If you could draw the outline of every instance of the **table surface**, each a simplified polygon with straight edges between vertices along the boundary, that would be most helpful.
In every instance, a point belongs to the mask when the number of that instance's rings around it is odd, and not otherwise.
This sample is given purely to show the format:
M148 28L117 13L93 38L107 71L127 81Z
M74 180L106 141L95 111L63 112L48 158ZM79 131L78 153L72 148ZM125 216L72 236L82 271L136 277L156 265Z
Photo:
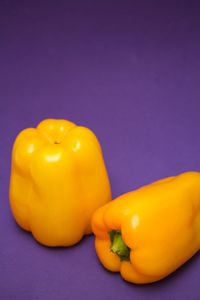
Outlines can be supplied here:
M41 1L2 1L0 3L0 129L1 134L0 145L1 152L0 195L0 298L4 300L9 299L57 299L97 299L133 299L138 300L149 299L200 299L200 258L198 254L176 272L160 282L143 286L138 286L126 283L119 275L106 271L99 262L95 253L93 236L84 238L79 244L71 248L51 249L38 245L29 234L18 228L11 215L8 198L11 151L13 142L18 132L27 127L33 127L44 118L65 118L92 129L100 140L109 174L114 197L157 179L191 170L200 171L200 25L198 1Z

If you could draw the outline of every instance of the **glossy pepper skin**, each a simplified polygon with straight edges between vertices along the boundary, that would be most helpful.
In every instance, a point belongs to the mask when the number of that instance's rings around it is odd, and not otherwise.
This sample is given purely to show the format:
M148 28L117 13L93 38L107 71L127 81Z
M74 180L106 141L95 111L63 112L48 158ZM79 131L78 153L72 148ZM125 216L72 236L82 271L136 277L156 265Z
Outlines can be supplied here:
M188 172L158 181L123 195L105 205L97 210L94 215L92 221L92 226L95 236L95 246L97 254L104 267L113 272L120 272L122 277L127 281L139 284L149 283L157 281L165 277L177 269L195 254L200 248L200 173L192 172Z
M60 120L48 119L43 121L35 128L29 128L22 131L18 136L14 144L12 155L12 163L10 185L10 202L12 212L16 221L23 229L31 232L37 241L44 245L51 246L70 246L78 242L85 234L91 234L91 217L94 211L111 199L111 194L109 181L100 146L98 141L93 132L84 127L77 126L73 123L66 120Z

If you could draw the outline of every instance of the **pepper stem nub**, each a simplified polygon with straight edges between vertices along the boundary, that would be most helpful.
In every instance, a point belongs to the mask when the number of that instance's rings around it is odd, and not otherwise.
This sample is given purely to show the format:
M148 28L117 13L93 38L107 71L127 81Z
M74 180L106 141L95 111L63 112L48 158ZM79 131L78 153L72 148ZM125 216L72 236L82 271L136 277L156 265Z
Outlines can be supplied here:
M121 232L116 230L113 230L109 232L110 239L111 241L110 250L114 253L118 255L121 261L129 261L130 259L130 249L124 242L122 238Z

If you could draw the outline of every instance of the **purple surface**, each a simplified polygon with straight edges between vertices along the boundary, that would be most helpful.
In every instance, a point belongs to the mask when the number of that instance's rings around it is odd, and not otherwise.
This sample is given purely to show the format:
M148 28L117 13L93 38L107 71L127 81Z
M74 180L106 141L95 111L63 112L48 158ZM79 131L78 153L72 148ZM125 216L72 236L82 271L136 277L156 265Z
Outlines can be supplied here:
M93 237L88 237L75 247L64 249L48 249L37 244L30 235L24 232L17 227L11 215L8 197L11 149L14 139L18 132L24 128L34 126L45 117L65 118L93 129L101 142L111 182L114 197L159 178L189 170L200 170L200 25L198 1L119 1L61 1L7 1L1 0L0 5L0 122L1 133L0 146L1 151L0 176L0 299L43 299L78 299L133 299L138 300L149 299L200 299L200 258L198 254L176 273L161 282L145 286L136 286L124 282L119 275L107 272L98 261L94 250Z

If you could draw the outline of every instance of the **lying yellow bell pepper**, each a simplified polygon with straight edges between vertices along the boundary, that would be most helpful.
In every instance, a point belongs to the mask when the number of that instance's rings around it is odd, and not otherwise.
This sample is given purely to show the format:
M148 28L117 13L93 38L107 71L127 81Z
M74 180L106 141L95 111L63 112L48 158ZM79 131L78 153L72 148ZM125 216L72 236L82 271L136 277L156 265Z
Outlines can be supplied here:
M91 217L94 211L111 199L111 194L109 181L105 166L100 146L96 137L88 128L76 126L74 123L64 120L60 120L48 119L43 121L36 128L29 128L22 131L17 137L13 148L10 187L10 202L12 211L17 223L24 229L31 232L37 241L48 246L69 246L78 242L85 234L91 234Z
M123 195L111 202L98 209L95 213L92 220L92 225L93 231L96 236L95 241L95 247L98 256L103 265L109 270L115 272L120 272L122 277L127 281L142 284L157 281L165 277L177 269L196 253L200 248L200 173L188 172L177 176L164 179L145 186L137 190Z

